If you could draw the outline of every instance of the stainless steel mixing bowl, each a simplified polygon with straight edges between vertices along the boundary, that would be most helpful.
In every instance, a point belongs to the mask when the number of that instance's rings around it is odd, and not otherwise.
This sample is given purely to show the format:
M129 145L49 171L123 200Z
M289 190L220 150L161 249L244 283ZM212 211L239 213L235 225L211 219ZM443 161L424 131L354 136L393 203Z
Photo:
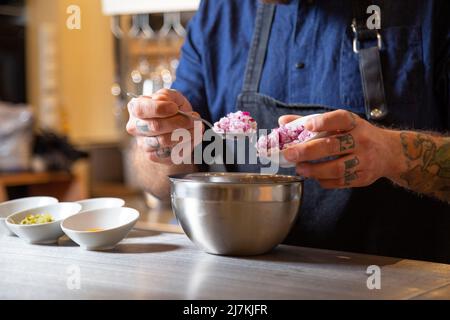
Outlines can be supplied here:
M192 173L194 174L176 175L169 177L171 182L171 199L174 212L181 226L189 238L199 247L208 253L224 255L253 255L262 254L270 250L282 242L289 232L297 217L302 196L303 184L299 177L290 176L241 173Z

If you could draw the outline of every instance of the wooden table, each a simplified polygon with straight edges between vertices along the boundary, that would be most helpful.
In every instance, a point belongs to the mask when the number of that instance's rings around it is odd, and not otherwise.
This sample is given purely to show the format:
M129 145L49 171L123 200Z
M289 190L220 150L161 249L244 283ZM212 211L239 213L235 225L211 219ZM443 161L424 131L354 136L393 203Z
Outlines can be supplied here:
M213 256L199 251L184 235L133 231L115 250L108 252L85 252L69 240L60 239L59 246L40 246L26 244L16 237L0 237L0 298L43 299L177 299L423 299L450 299L450 265L432 263L289 246L280 246L269 254L251 258ZM381 269L381 289L368 290L366 283L368 277L366 270L369 265L378 265Z

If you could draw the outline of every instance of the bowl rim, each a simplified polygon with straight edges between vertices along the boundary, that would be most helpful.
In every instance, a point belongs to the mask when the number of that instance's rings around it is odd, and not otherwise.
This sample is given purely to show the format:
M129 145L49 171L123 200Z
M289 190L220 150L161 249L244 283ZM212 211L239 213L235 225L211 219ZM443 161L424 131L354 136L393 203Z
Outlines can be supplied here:
M122 206L125 205L125 200L121 198L117 197L96 197L94 198L89 198L76 201L74 202L80 204L81 204L93 202L98 201L119 200L120 201L117 201L122 203Z
M23 197L6 201L0 202L0 206L6 205L8 204L12 204L27 200L40 199L58 200L59 203L59 201L56 197L48 196L32 196L28 197Z
M113 208L102 208L85 211L79 213L68 217L64 219L60 222L61 227L64 232L68 231L83 234L97 234L110 231L119 229L130 224L130 223L134 223L139 219L140 215L139 211L137 209L129 207L117 207ZM79 216L92 213L94 213L97 211L110 210L112 209L131 209L133 213L136 213L136 217L135 217L131 220L128 222L115 227L104 229L103 230L94 232L90 231L85 231L77 230L66 227L63 225L65 221L75 216Z
M32 210L36 210L44 208L51 206L63 205L68 204L72 205L73 204L78 205L79 207L77 212L70 216L74 215L79 214L82 208L80 204L78 204L75 202L58 202L56 203L42 206L16 212L11 214L5 218L5 222L9 228L9 226L10 226L22 228L35 227L39 227L54 224L60 223L64 220L68 218L68 217L55 220L51 222L42 223L38 224L31 224L27 225L18 223L12 223L8 221L11 218L16 215L18 215L26 212Z
M47 196L32 196L28 197L25 197L9 200L2 202L0 202L0 207L4 207L13 204L20 203L20 202L33 200L42 199L50 200L52 201L45 205L41 205L41 206L45 206L60 203L59 199L55 197ZM21 212L27 210L37 208L35 207L31 207L27 209L23 209L16 211L14 211L5 216L0 216L0 220L3 219L7 219L10 215Z
M304 178L297 176L274 174L268 174L244 172L198 172L194 173L189 173L170 175L168 177L171 182L183 182L196 183L206 185L241 185L248 186L250 185L259 186L290 185L290 184L303 183ZM273 182L256 182L222 181L206 181L196 180L186 177L190 175L196 175L205 176L209 175L214 176L226 176L224 175L239 176L253 175L262 176L269 176L277 178L286 179L285 181Z

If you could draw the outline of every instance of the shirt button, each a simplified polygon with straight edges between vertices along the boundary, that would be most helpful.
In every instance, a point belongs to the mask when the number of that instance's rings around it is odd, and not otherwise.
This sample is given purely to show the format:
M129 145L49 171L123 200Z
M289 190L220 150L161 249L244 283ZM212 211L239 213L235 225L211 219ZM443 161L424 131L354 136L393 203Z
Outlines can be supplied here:
M300 62L296 64L295 67L297 69L303 69L305 66L306 65L302 62Z

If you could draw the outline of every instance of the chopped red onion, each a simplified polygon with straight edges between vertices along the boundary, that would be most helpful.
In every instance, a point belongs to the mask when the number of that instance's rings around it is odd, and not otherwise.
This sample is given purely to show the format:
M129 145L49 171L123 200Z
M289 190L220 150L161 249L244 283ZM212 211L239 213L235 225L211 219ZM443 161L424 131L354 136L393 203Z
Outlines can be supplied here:
M288 147L298 143L301 143L315 136L315 133L307 130L302 125L298 127L294 128L290 128L283 125L278 128L273 129L269 135L261 136L258 140L257 147L259 154L265 156L270 155L272 151L276 150L277 151L287 149Z
M221 118L219 121L214 124L214 131L218 133L243 134L242 133L248 134L249 133L255 133L257 128L257 124L255 120L251 117L249 112L243 111L238 111L234 113L230 113L225 117Z

